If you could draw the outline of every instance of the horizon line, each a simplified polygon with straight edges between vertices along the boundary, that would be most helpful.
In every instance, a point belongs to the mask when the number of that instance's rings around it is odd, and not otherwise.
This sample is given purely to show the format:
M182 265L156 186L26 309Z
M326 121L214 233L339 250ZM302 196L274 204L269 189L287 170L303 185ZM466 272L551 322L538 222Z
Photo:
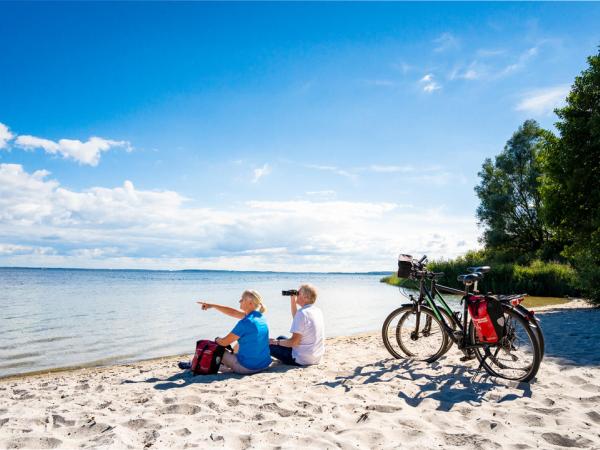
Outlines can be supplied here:
M217 272L240 273L263 273L286 274L343 274L370 274L375 275L393 273L393 270L385 271L371 271L361 272L353 271L349 272L333 271L284 271L262 270L244 270L222 269L145 269L123 268L88 268L66 267L38 267L16 266L0 266L0 270L11 269L40 270L65 270L88 271L139 271L162 272Z

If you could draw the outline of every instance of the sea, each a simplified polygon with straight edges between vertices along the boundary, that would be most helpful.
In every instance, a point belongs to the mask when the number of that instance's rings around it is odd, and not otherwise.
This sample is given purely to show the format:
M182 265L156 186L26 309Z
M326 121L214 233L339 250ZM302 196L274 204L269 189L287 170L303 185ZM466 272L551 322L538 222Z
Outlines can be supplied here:
M292 273L189 270L184 271L106 270L16 268L0 268L0 377L59 368L109 365L165 356L192 353L197 340L227 335L237 321L214 310L203 311L196 301L204 301L237 307L242 292L246 289L254 289L260 292L268 309L266 314L271 336L289 335L291 317L289 297L283 297L280 291L295 288L304 283L316 285L318 292L317 305L322 309L325 319L326 335L330 337L379 330L388 314L407 301L401 289L379 282L386 273Z

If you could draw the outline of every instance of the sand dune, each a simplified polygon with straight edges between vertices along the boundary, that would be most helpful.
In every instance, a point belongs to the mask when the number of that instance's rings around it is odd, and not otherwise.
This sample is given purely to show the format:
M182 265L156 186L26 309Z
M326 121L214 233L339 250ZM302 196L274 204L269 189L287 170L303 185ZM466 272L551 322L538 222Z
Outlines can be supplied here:
M570 309L553 310L541 315L547 342L547 354L536 379L532 384L513 383L491 378L483 372L475 373L476 361L460 362L458 350L451 350L447 356L432 364L392 359L383 347L378 333L328 339L327 359L321 366L302 369L275 365L267 372L245 377L231 374L197 377L182 373L176 367L176 357L119 366L87 369L0 380L0 448L77 448L82 447L131 448L156 447L277 448L510 448L600 448L600 310L588 308Z

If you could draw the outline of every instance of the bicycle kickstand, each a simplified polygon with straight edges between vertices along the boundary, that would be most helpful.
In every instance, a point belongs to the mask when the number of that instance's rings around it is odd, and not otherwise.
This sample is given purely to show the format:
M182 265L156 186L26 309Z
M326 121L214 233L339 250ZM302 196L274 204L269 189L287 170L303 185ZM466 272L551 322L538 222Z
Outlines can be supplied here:
M491 351L490 353L489 347L486 346L485 349L485 354L481 360L479 365L476 370L476 372L479 372L483 366L486 359L487 358L492 356Z

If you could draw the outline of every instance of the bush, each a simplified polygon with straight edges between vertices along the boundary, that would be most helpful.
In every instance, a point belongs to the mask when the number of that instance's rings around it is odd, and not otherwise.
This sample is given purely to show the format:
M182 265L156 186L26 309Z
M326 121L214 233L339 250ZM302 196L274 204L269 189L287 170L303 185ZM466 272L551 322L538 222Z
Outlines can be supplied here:
M578 278L578 282L584 295L597 305L600 305L600 266L598 262L598 256L592 253L589 249L586 249L574 254L574 264L577 270Z
M543 262L539 260L534 261L529 265L522 265L507 263L495 264L485 257L487 255L483 252L470 252L463 257L447 261L433 261L428 265L428 269L438 272L444 272L445 276L439 283L459 289L465 287L456 280L458 275L467 273L467 266L490 265L493 269L487 274L479 286L481 292L505 293L525 293L538 296L554 296L558 297L568 295L572 296L579 294L577 273L570 265L553 262Z

